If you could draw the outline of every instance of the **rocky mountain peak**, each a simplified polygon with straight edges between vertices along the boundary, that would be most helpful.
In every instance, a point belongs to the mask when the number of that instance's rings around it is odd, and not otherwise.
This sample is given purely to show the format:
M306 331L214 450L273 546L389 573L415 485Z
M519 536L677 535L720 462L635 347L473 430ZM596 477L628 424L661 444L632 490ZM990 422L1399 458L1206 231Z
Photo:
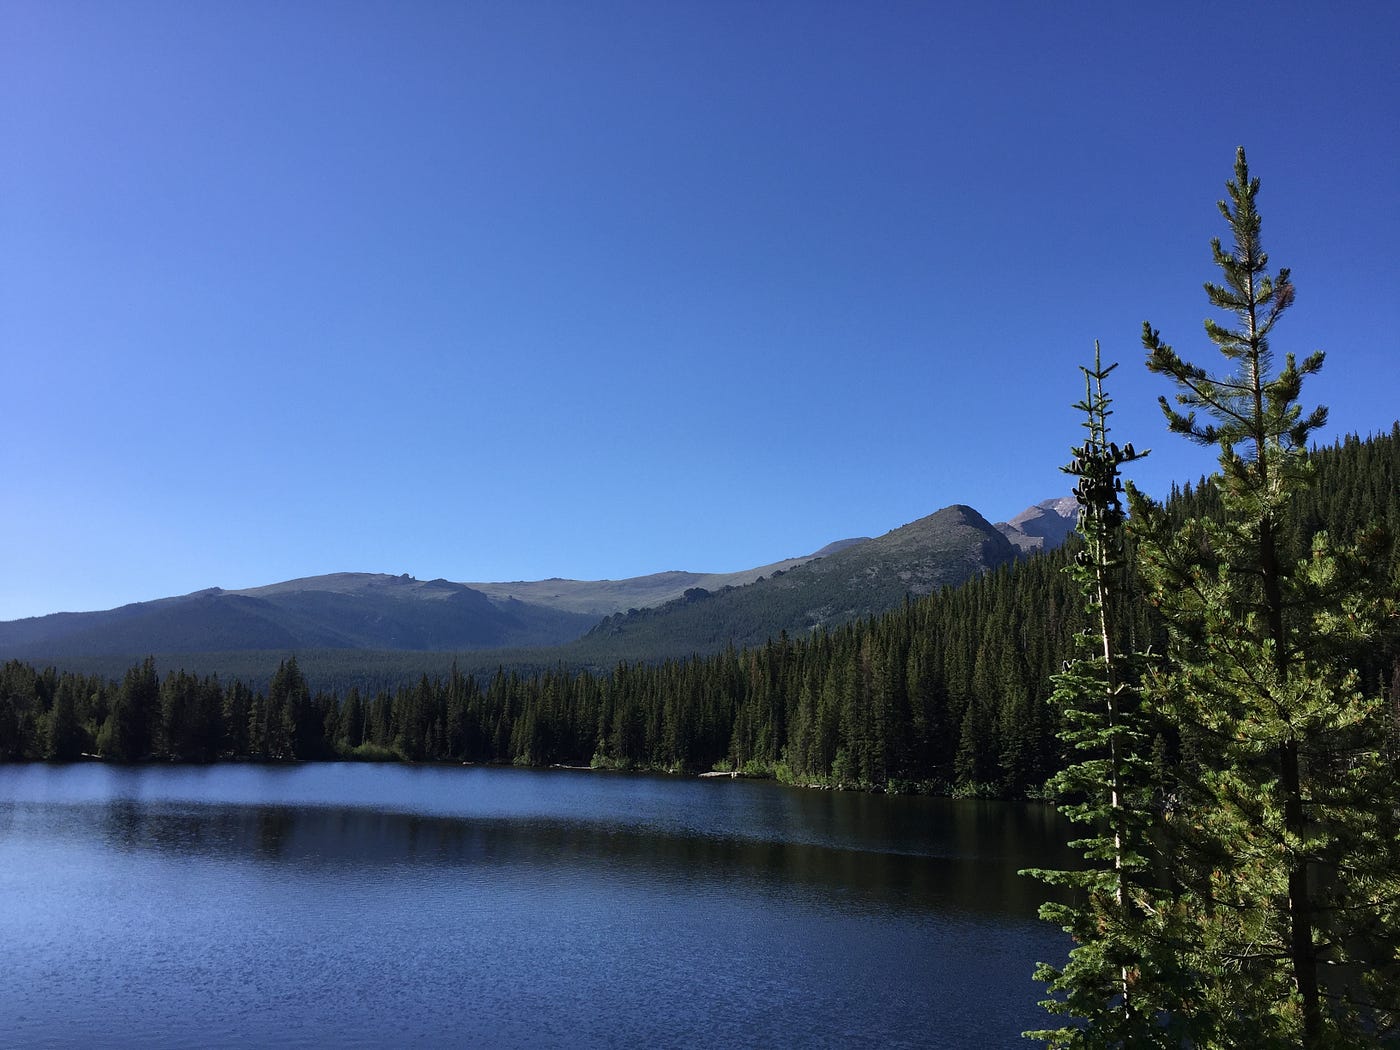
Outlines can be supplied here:
M1078 519L1078 504L1073 496L1063 496L1042 501L1019 513L1009 521L995 523L994 527L1023 552L1053 549L1061 545L1074 530Z

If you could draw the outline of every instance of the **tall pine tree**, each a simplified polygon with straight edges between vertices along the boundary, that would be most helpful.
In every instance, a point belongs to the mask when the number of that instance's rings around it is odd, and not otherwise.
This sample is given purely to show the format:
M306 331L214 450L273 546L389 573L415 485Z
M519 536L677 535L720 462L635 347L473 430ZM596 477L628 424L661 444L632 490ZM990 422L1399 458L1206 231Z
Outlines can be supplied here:
M1133 520L1152 600L1164 614L1170 638L1168 662L1151 680L1150 697L1177 724L1189 762L1181 771L1169 831L1182 862L1180 903L1189 938L1188 961L1204 981L1192 1011L1211 1022L1209 1044L1263 1047L1364 1046L1394 1038L1400 1003L1396 769L1384 756L1385 704L1356 673L1358 651L1394 625L1395 601L1382 572L1387 563L1384 536L1369 532L1345 548L1318 534L1310 551L1289 553L1284 538L1285 514L1310 480L1308 437L1327 420L1325 408L1305 413L1298 400L1304 378L1322 367L1321 351L1275 370L1269 337L1295 296L1287 268L1270 277L1255 202L1259 187L1240 148L1228 200L1219 203L1234 243L1211 242L1224 283L1205 285L1211 304L1233 320L1206 320L1206 334L1225 359L1224 374L1187 362L1145 324L1147 366L1177 387L1176 404L1160 399L1171 431L1220 450L1220 520L1200 518L1177 528L1152 501L1132 493Z
M1097 342L1093 369L1084 367L1086 398L1075 406L1085 413L1086 441L1072 449L1073 461L1061 469L1077 478L1074 494L1080 508L1077 530L1084 545L1067 569L1080 590L1089 624L1076 638L1078 653L1054 679L1052 701L1061 710L1061 740L1076 759L1051 778L1049 789L1062 800L1060 810L1073 821L1089 825L1089 835L1073 844L1084 852L1085 867L1073 871L1035 870L1026 873L1073 891L1070 901L1044 904L1041 917L1061 925L1076 943L1062 968L1041 964L1035 973L1053 995L1042 1005L1079 1021L1061 1028L1026 1033L1055 1047L1139 1047L1180 1045L1185 1018L1179 1009L1183 971L1163 932L1170 915L1154 872L1151 746L1154 738L1138 690L1142 658L1125 649L1123 624L1129 594L1120 467L1147 454L1109 440L1111 408L1103 381L1116 365L1103 367Z

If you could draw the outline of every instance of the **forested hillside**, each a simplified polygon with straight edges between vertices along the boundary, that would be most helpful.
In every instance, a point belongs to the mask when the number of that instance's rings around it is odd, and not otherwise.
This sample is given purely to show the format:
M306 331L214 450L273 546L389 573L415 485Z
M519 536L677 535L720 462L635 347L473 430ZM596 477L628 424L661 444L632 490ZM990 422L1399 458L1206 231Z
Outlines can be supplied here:
M67 759L94 753L113 759L328 758L339 755L532 764L554 763L679 770L733 768L811 783L1016 795L1035 790L1062 759L1048 700L1049 678L1071 651L1070 640L1084 625L1080 599L1063 570L1077 550L1072 544L905 603L901 609L798 640L782 633L762 645L652 664L622 663L605 672L552 669L474 675L448 668L393 690L313 688L294 659L276 670L266 690L181 672L159 674L152 660L130 670L119 684L103 676L35 669L13 660L0 671L0 759ZM1319 528L1342 536L1372 520L1400 532L1400 429L1365 441L1352 438L1315 453L1316 481L1293 504L1286 545L1296 558ZM1180 521L1217 512L1214 485L1201 483L1173 493L1166 510ZM1392 647L1369 654L1363 678L1400 693L1400 663ZM1136 602L1122 619L1138 647L1157 639L1159 628L1145 602Z
M1016 558L1016 548L975 510L957 504L869 540L739 588L725 588L714 593L698 588L687 591L680 599L654 609L637 610L607 618L563 654L567 663L605 665L623 658L664 658L716 653L726 648L760 645L784 632L802 638L817 628L837 625L897 608L908 596L922 596L946 585L955 584Z

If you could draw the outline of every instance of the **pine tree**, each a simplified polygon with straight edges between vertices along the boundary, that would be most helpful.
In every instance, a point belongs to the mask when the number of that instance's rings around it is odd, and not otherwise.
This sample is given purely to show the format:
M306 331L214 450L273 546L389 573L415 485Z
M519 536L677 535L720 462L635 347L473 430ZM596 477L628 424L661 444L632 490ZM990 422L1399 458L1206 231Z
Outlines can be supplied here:
M313 709L307 684L294 655L280 663L270 681L266 705L266 753L269 758L280 759L318 757L322 727Z
M160 682L153 657L147 657L142 664L128 671L98 737L98 748L104 757L126 762L137 761L147 757L153 749L153 739L160 713Z
M1057 1047L1136 1047L1180 1045L1184 1020L1176 1009L1182 975L1162 933L1167 910L1153 872L1152 728L1142 709L1136 684L1141 675L1140 657L1120 651L1118 619L1124 615L1127 596L1127 564L1124 550L1121 466L1148 454L1109 441L1110 399L1104 391L1103 381L1116 365L1103 368L1097 342L1093 369L1084 368L1086 395L1075 407L1085 412L1088 435L1064 470L1078 479L1074 491L1080 510L1077 531L1084 545L1067 569L1081 593L1090 625L1076 637L1078 654L1054 679L1053 701L1063 720L1060 739L1078 759L1051 778L1049 785L1066 816L1092 830L1074 845L1083 851L1087 866L1076 871L1034 870L1026 873L1074 891L1072 903L1046 903L1040 914L1070 932L1076 943L1062 969L1042 963L1035 973L1053 995L1041 1005L1084 1022L1026 1034Z
M337 743L346 750L351 751L360 746L364 737L364 709L359 689L352 687L343 706L339 725L340 735Z
M81 754L87 742L77 711L77 694L81 683L72 675L65 675L59 682L52 709L47 720L44 756L47 760L64 762L77 759Z
M1218 204L1234 238L1230 250L1211 242L1224 283L1205 285L1212 306L1233 316L1232 326L1208 319L1204 328L1231 370L1222 376L1182 359L1149 324L1143 327L1148 369L1175 382L1177 407L1160 399L1170 430L1220 450L1219 519L1204 516L1179 527L1153 502L1132 492L1133 520L1152 600L1164 614L1170 637L1169 662L1151 681L1150 696L1175 723L1194 763L1181 771L1170 828L1179 857L1191 963L1205 980L1193 1009L1215 1026L1210 1041L1226 1046L1365 1046L1394 1037L1400 1001L1396 812L1400 802L1394 765L1383 758L1385 705L1356 674L1358 652L1394 625L1395 601L1383 575L1389 560L1383 535L1369 532L1347 548L1319 533L1301 559L1287 556L1285 514L1310 482L1308 438L1328 417L1323 407L1305 414L1298 401L1303 379L1322 367L1321 351L1275 371L1268 340L1295 295L1287 268L1270 277L1254 200L1259 188L1240 148L1227 202Z

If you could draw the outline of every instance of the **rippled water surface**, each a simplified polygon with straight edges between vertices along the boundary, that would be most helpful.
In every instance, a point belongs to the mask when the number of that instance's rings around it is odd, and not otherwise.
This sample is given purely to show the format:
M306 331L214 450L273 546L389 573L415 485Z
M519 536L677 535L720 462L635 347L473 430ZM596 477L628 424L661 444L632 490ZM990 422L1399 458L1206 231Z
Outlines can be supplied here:
M97 765L0 767L0 1046L882 1046L985 1047L1027 1045L1017 1033L1043 1023L1031 965L1064 957L1064 937L1034 918L1042 888L1014 874L1020 867L1063 863L1064 828L1047 807L804 791L761 782L637 777L564 771L319 764L298 766L110 767Z

